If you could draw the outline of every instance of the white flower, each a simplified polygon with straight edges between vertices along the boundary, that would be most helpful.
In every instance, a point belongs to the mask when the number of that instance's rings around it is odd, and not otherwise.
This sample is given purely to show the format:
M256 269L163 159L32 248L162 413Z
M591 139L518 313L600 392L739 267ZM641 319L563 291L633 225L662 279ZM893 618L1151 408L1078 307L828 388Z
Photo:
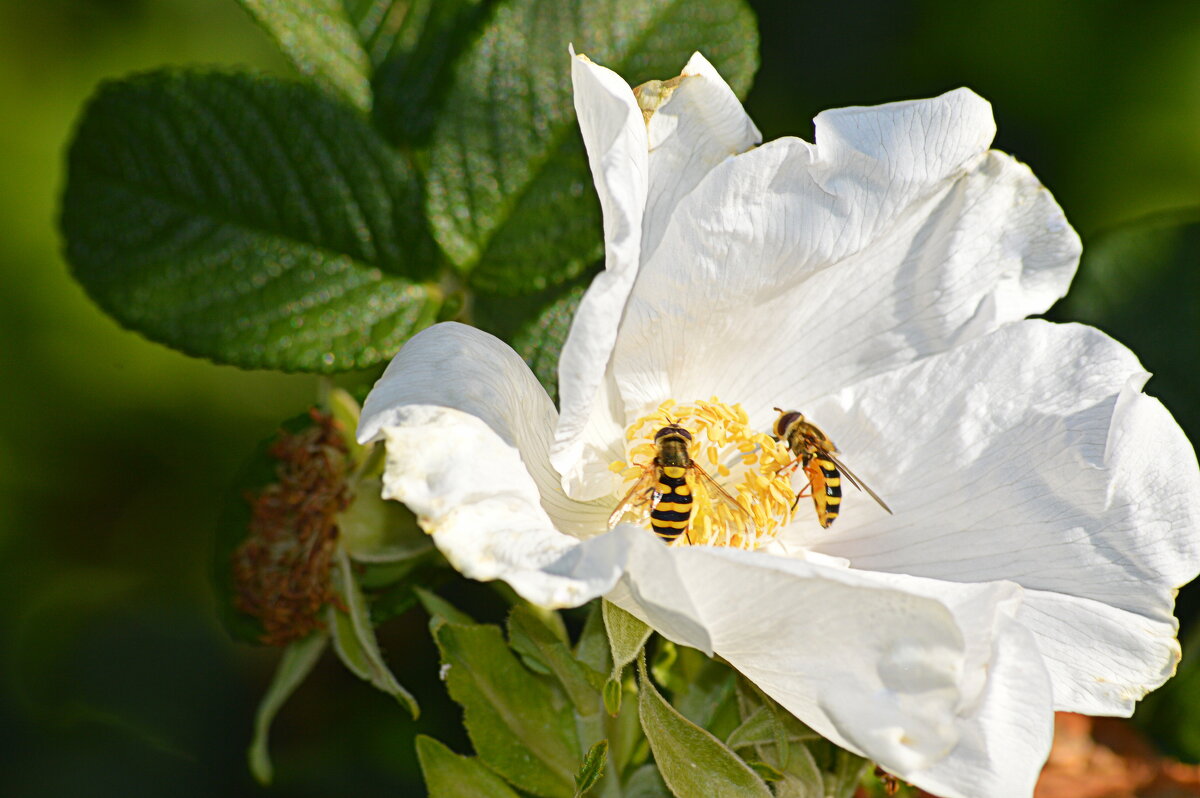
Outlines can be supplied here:
M726 84L699 54L678 80L635 94L616 74L581 57L572 59L576 107L605 216L606 264L580 306L560 362L561 415L515 352L493 337L461 325L441 324L418 335L399 353L366 401L358 438L388 442L385 496L406 502L451 562L470 578L507 580L527 600L564 607L604 595L679 643L718 653L816 731L935 794L971 798L1028 797L1050 744L1053 709L1128 716L1136 700L1170 676L1179 658L1173 592L1200 569L1200 475L1192 449L1167 411L1139 390L1148 376L1130 352L1093 328L1026 320L1063 295L1076 267L1080 243L1056 204L1025 166L989 148L995 129L988 103L964 89L930 100L826 112L816 118L816 144L789 137L765 144ZM801 409L836 441L847 463L889 502L894 516L849 486L838 522L822 529L806 499L766 550L664 544L641 525L606 523L627 486L609 465L639 459L628 441L668 399L687 405L711 398L743 407L753 430L770 431L778 407Z

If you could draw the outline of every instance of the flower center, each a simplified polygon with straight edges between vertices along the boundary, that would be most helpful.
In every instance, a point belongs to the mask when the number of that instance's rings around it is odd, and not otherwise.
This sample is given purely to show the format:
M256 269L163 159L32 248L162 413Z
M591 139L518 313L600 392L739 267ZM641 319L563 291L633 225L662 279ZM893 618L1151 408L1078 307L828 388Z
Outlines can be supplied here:
M728 405L714 397L685 405L667 399L654 412L633 422L626 430L626 461L614 461L609 468L624 479L620 496L637 487L627 502L664 539L696 544L725 546L753 550L772 540L780 527L790 520L796 496L787 473L780 472L793 459L786 446L751 428L745 410L738 404ZM671 496L664 497L671 508L673 522L660 522L654 509L663 505L662 483L648 478L667 471L670 478L676 473L662 458L668 442L660 431L673 424L685 429L691 438L684 443L690 463L680 468L686 484L674 490L691 498L687 505L671 504ZM646 496L638 496L642 485L649 485ZM671 528L679 530L671 538Z

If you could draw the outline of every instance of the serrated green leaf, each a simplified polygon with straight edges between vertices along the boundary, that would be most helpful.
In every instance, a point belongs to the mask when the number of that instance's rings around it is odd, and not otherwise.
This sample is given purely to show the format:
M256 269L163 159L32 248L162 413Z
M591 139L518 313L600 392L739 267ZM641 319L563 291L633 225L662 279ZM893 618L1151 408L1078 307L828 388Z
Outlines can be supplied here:
M267 785L273 780L273 768L269 753L268 742L270 727L278 711L309 674L322 654L330 636L323 632L314 632L307 637L289 644L284 650L271 683L260 702L255 715L253 738L247 752L249 767L253 776L260 784Z
M580 715L587 716L598 712L600 704L600 692L605 680L603 675L592 670L575 659L566 643L528 606L519 605L514 607L509 617L509 638L513 650L536 660L560 683Z
M412 333L433 321L440 303L440 288L419 281L433 278L439 260L420 213L420 191L413 173L360 116L309 86L240 73L159 71L104 85L88 105L70 149L62 216L67 255L75 275L96 302L125 326L186 353L245 367L327 372L370 366L391 356Z
M418 759L430 798L519 798L518 794L514 791L498 776L475 758L458 755L437 740L424 735L417 735L415 743Z
M416 587L415 592L419 601L430 617L431 628L444 623L450 623L469 626L475 624L474 619L431 591Z
M514 0L497 8L486 31L454 66L454 84L435 129L428 173L428 212L439 243L477 289L517 294L554 285L579 274L602 253L600 212L575 119L571 92L568 44L626 77L633 84L677 75L693 51L702 50L740 94L748 89L757 61L757 32L752 14L741 0Z
M639 715L662 779L676 796L710 796L714 798L771 798L771 791L752 768L716 737L684 718L659 694L647 675L643 657L639 659Z
M344 0L348 14L356 26L359 38L374 68L375 122L390 141L405 146L424 146L427 142L435 119L442 107L451 78L450 66L456 56L475 36L486 19L491 0Z
M325 88L361 110L367 111L371 109L370 62L347 15L342 0L239 0L240 4L276 42L285 55L301 73L310 76Z
M358 676L396 699L406 707L415 719L419 714L419 707L412 695L400 685L382 657L371 621L369 608L355 579L351 562L344 551L338 550L333 570L334 587L345 607L345 611L332 605L327 608L327 617L335 649L343 663Z
M489 767L523 790L547 798L574 795L574 775L581 757L570 705L562 701L551 684L534 676L517 661L497 627L480 625L470 626L444 622L433 632L445 665L445 681L451 697L464 708L464 724L477 754Z
M603 619L609 642L611 659L613 664L612 678L619 680L624 667L634 660L643 649L653 630L642 621L611 602L603 599L602 604Z
M575 776L576 789L575 798L580 798L591 789L603 775L604 767L607 758L608 740L601 740L592 746L584 756L584 760Z

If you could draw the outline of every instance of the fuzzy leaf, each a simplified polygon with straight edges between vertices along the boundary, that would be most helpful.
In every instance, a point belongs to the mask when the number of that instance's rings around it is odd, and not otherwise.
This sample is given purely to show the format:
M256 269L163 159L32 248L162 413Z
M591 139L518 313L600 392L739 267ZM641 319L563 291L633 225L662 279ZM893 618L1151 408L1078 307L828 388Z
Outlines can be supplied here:
M328 622L333 634L334 647L342 661L352 672L405 705L414 718L420 714L416 699L399 684L383 659L372 625L369 608L355 580L352 564L344 551L339 549L333 570L334 587L346 608L345 612L333 606L328 607Z
M370 366L391 356L412 333L434 321L441 299L440 288L424 283L435 276L439 260L422 218L419 186L409 167L358 114L309 86L239 72L159 71L104 85L89 103L70 149L62 218L67 254L75 275L96 302L122 324L183 352L245 367L327 372Z
M626 77L631 85L677 75L694 50L702 50L738 92L746 92L756 66L757 32L752 14L741 0L514 0L497 8L485 32L454 66L454 83L434 132L428 175L428 209L438 242L476 288L514 294L545 288L578 275L602 254L600 214L573 108L567 44Z
M751 767L713 735L684 718L659 694L647 675L643 659L639 659L639 712L643 728L663 779L676 796L710 796L714 798L771 798L771 791Z
M520 798L499 776L486 767L476 758L458 755L437 740L424 735L416 735L416 749L420 766L430 798Z
M323 632L314 632L307 637L289 644L284 650L271 683L259 704L255 717L253 738L247 753L250 771L257 781L264 786L271 783L273 776L273 767L269 756L268 741L270 727L278 711L309 674L325 649L330 636Z
M550 683L539 679L522 666L505 643L498 627L444 623L436 628L435 635L446 669L445 682L452 698L464 708L464 723L477 754L489 767L526 791L546 798L571 797L575 792L574 776L581 758L571 707L556 694Z
M580 798L592 788L602 776L607 755L608 745L607 740L601 740L591 747L585 755L584 760L575 776L576 788L575 798Z

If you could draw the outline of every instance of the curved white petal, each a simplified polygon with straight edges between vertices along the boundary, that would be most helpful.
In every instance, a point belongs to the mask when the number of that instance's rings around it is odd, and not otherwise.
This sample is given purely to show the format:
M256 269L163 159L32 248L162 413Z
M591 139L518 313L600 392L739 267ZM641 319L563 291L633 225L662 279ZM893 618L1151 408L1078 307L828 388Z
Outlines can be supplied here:
M721 163L679 205L662 244L642 269L627 305L613 360L626 409L632 416L670 396L682 401L716 394L725 401L741 401L757 422L767 422L772 404L803 403L848 384L987 333L1003 323L1043 310L1064 292L1077 263L1080 243L1056 204L1025 166L987 149L993 130L989 105L964 89L931 100L824 114L818 118L816 146L797 139L780 139Z
M1175 590L1200 572L1200 477L1194 452L1176 423L1157 401L1139 393L1146 376L1131 352L1093 328L1031 321L1010 325L954 350L867 380L802 409L836 441L847 464L888 501L896 515L888 517L863 494L847 486L841 516L827 531L806 518L788 530L789 540L850 560L855 567L958 581L1012 580L1031 590L1021 618L1047 654L1058 708L1100 714L1129 714L1134 700L1169 677L1178 658L1172 613Z
M611 507L574 502L564 495L558 475L549 464L548 452L557 414L550 399L527 366L513 350L494 336L458 323L448 322L430 327L411 338L391 362L366 399L359 423L357 438L362 443L383 438L387 428L399 426L410 405L433 405L456 409L479 418L508 445L515 448L541 494L541 503L560 530L577 536L590 535L602 530ZM490 480L489 472L482 462L474 466L467 465L463 475L470 480Z
M594 556L581 563L575 552L580 541L557 530L543 507L538 488L525 467L521 453L476 416L449 408L424 405L398 406L382 431L387 450L383 497L405 502L453 566L467 577L482 580L503 579L528 600L547 607L577 606L609 590L621 574L622 564L609 545L607 558Z
M1049 679L1027 631L1013 621L1020 590L1011 584L965 585L840 569L764 555L710 548L640 546L630 553L627 575L607 597L678 642L716 652L793 713L829 739L869 757L908 780L950 797L1003 798L1029 793L1049 749L1052 728ZM1011 744L1003 751L991 750L998 740Z
M612 458L608 445L620 437L623 424L609 412L605 372L616 336L622 308L635 279L641 254L641 234L648 189L648 141L643 116L627 83L612 71L572 52L572 76L576 109L603 214L606 270L593 279L577 311L559 361L560 416L551 460L574 496L576 483L602 481L606 488L611 485L611 478L603 471ZM576 468L585 454L595 470L584 475ZM593 490L586 498L597 498L603 491Z
M623 453L610 445L621 437L625 421L610 374L605 377L621 314L641 261L645 260L657 247L680 200L718 163L757 144L762 138L730 88L702 55L695 53L677 79L643 87L638 108L632 90L614 73L577 56L573 64L575 102L605 218L606 271L596 278L581 303L559 363L562 412L552 457L570 494L583 500L609 493L613 479L605 466Z

